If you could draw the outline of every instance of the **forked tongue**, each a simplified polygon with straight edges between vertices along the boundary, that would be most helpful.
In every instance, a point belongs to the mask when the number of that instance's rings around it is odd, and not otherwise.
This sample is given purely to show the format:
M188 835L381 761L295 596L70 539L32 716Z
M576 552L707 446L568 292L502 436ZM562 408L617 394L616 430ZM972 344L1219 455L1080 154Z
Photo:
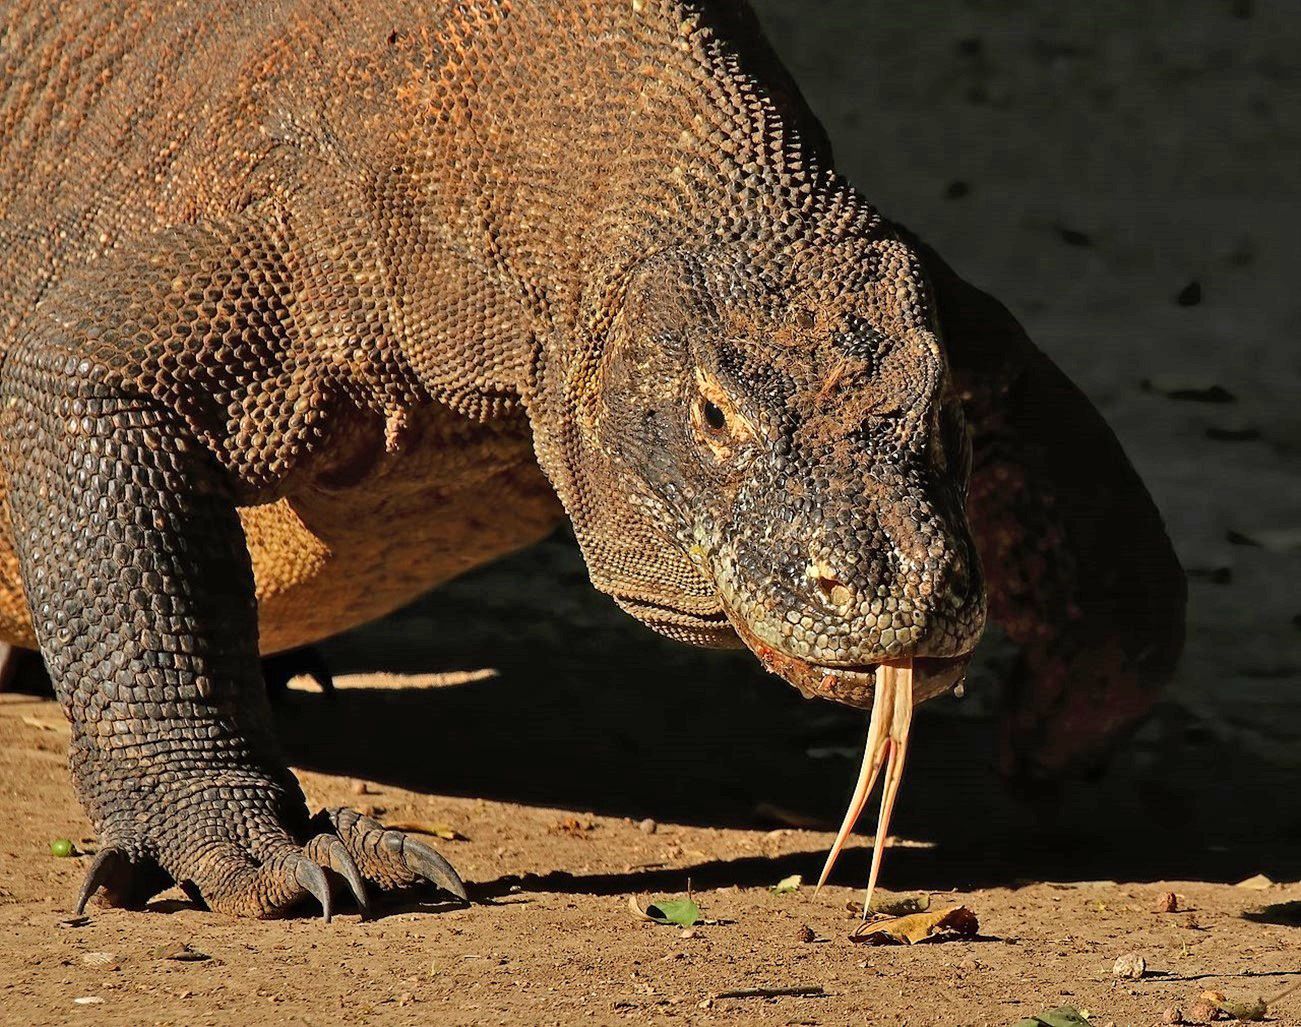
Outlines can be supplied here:
M893 807L901 779L913 709L912 659L882 662L876 669L874 699L863 762L852 798L819 880L818 889L825 883L849 835L853 829L881 770L885 769L882 797L863 914L866 919L877 880Z

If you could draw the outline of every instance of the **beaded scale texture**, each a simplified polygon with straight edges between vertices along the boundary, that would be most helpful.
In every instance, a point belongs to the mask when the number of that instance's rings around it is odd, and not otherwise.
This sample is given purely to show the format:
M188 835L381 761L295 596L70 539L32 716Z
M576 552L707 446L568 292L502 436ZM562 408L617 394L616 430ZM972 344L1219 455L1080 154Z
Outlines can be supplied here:
M567 514L595 585L649 626L688 643L746 646L804 692L869 706L876 663L915 658L921 699L956 683L989 615L1022 650L1002 747L1003 760L1055 769L1140 717L1182 644L1183 581L1154 508L1107 426L995 301L962 282L924 245L885 220L835 171L825 137L741 4L622 0L372 3L88 2L52 5L15 0L0 15L0 442L7 504L0 530L0 640L41 649L73 729L72 778L102 843L84 894L137 905L174 879L224 913L275 916L311 892L329 906L326 867L359 893L429 879L463 895L456 873L428 846L346 809L310 815L274 740L258 655L305 644L381 615L461 571L539 538Z

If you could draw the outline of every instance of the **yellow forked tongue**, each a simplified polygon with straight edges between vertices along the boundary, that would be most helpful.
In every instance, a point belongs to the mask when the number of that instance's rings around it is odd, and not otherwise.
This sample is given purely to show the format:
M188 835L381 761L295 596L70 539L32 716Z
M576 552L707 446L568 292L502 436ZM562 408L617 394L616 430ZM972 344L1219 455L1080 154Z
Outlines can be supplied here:
M825 883L844 844L858 819L880 771L885 766L883 791L863 914L866 919L879 871L892 811L901 779L913 709L912 659L880 663L876 671L874 699L863 762L852 798L819 880L818 889Z

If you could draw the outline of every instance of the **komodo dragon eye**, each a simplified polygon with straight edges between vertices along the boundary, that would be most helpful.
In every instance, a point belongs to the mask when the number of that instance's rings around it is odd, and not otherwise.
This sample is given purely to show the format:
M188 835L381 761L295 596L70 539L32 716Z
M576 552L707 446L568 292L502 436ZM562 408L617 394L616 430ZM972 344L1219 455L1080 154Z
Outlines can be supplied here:
M698 390L690 404L690 421L704 450L711 455L710 462L717 466L732 462L740 447L744 447L753 437L753 431L719 382L711 376L700 374L697 381Z

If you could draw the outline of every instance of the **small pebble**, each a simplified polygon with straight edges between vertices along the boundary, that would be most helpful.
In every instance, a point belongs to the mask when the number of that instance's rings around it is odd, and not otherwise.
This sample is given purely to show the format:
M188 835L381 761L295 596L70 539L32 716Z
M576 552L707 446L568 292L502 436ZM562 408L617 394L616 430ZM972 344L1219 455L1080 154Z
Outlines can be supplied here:
M1137 979L1142 978L1146 971L1146 963L1144 958L1136 952L1131 952L1118 957L1113 966L1112 973L1116 978Z
M1217 1006L1205 1000L1200 1000L1188 1010L1187 1019L1189 1023L1199 1024L1212 1022L1220 1010Z
M208 954L192 948L188 943L171 943L158 946L150 951L150 955L154 958L182 962L198 962L205 961L211 958Z
M84 996L82 997L77 997L73 999L74 1004L83 1005L100 1004L104 1002L104 998L97 996Z
M797 931L797 940L802 943L809 943L814 941L816 936L814 931L807 925L801 925Z
M1160 895L1155 903L1154 910L1159 913L1174 913L1178 911L1178 902L1177 895L1172 892L1165 892Z
M658 828L658 823L653 819L647 818L640 821L637 826L640 831L647 834L655 834Z
M700 937L700 932L699 932L692 928L685 928L680 933L680 937L684 939L694 939Z
M362 795L371 794L371 790L367 782L363 780L356 780L352 787L353 794L358 795Z
M115 953L98 952L89 952L82 955L82 963L87 966L114 970L120 968L120 959Z
M1161 1019L1162 1023L1176 1025L1183 1023L1183 1012L1178 1006L1170 1006L1163 1011Z
M1071 246L1084 247L1088 247L1092 245L1092 240L1087 234L1081 231L1064 226L1058 225L1057 230L1058 234L1062 241Z
M1175 298L1175 302L1180 306L1194 306L1199 304L1202 300L1202 287L1198 281L1193 280L1183 287L1178 293Z

